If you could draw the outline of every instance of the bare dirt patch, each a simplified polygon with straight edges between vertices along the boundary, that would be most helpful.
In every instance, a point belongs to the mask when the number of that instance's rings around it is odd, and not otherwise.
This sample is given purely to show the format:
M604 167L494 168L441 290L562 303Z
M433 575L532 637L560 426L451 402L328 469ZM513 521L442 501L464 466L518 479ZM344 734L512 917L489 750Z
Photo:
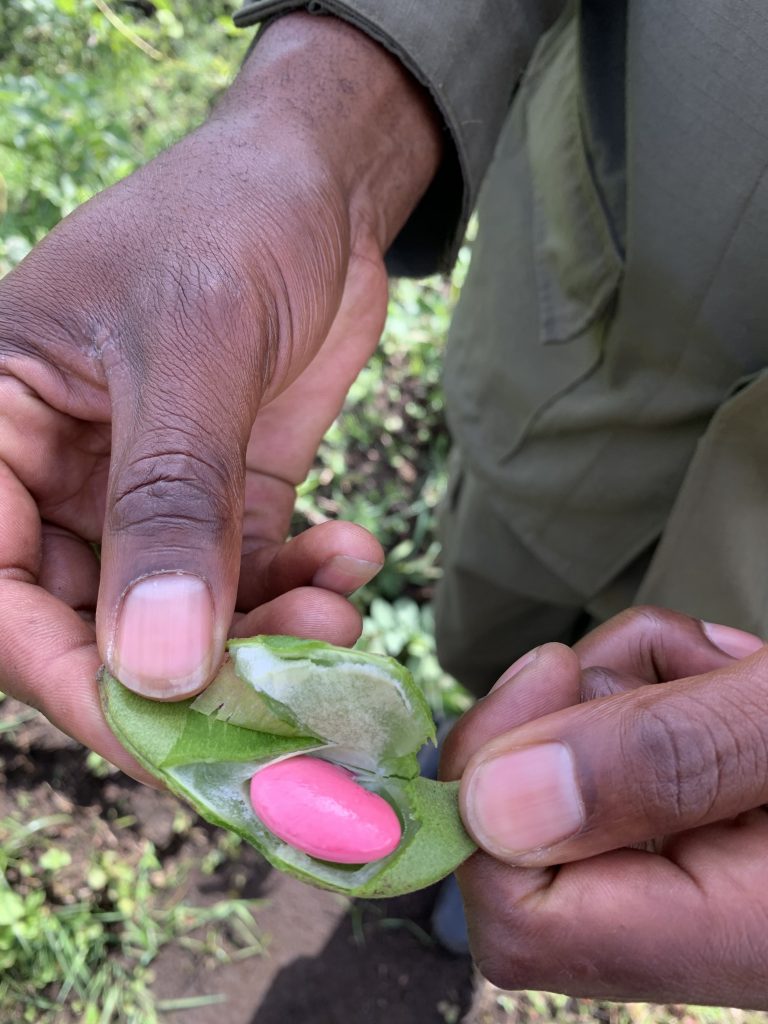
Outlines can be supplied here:
M173 945L163 949L152 965L155 992L160 1000L224 994L226 1002L166 1014L170 1024L284 1024L287 1020L308 1024L414 1024L456 1024L471 1000L471 966L468 958L451 957L432 944L427 931L433 895L430 891L386 901L352 902L305 885L272 870L255 850L243 845L231 855L221 854L221 832L200 820L171 795L150 790L119 774L100 779L86 766L86 751L16 702L6 699L0 706L0 723L20 722L0 735L0 818L59 816L53 835L55 843L71 855L71 863L55 875L48 898L63 904L82 899L86 867L97 850L112 850L127 865L137 862L147 838L153 843L161 866L160 877L179 877L178 889L162 896L200 906L239 896L261 900L254 913L257 930L264 941L264 953L217 966L207 954ZM208 875L201 867L212 858L220 862ZM72 1019L62 1009L61 1023Z

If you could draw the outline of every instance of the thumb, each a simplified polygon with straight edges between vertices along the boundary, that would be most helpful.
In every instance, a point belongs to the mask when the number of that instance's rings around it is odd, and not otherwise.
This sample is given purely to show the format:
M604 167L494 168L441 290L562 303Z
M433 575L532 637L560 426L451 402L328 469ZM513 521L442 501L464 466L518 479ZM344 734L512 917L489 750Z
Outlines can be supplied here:
M491 741L473 756L462 778L461 803L464 820L479 845L498 859L523 866L545 866L586 858L600 853L732 817L768 801L768 651L764 646L755 654L716 671L661 685L644 686L624 694L572 707L527 724ZM528 669L529 674L537 670L535 661Z
M183 369L176 362L170 382L158 371L147 367L141 389L128 387L114 403L112 456L102 548L102 570L96 621L100 652L109 670L133 691L158 699L177 699L202 690L220 665L234 608L239 571L244 480L244 453L252 414L243 393L240 402L231 389L222 403L206 370L193 355Z

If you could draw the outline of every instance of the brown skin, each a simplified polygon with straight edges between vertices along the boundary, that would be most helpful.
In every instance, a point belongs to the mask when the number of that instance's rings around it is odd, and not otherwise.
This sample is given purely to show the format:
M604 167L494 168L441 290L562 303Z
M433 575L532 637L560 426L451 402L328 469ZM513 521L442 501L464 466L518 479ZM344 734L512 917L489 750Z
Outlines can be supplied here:
M647 607L622 614L582 640L573 650L552 643L539 649L538 657L480 703L458 725L447 744L442 767L446 778L462 778L462 812L470 830L478 812L472 805L472 776L488 757L545 740L565 743L572 753L584 805L585 822L575 835L549 848L513 854L479 852L459 871L475 956L483 973L502 988L539 988L578 996L768 1008L768 945L765 852L768 841L768 753L766 749L768 656L764 648L738 661L710 643L697 619Z
M351 644L359 633L360 619L345 597L360 581L337 573L329 587L310 587L318 569L338 554L380 564L384 559L378 542L353 524L328 523L285 544L297 484L305 477L318 443L381 334L388 290L382 255L430 182L441 156L440 128L428 101L396 60L362 34L337 20L296 14L272 24L210 121L138 172L84 205L56 228L0 286L0 681L4 690L40 708L59 727L138 777L147 778L119 746L102 720L95 681L100 660L111 663L120 599L132 582L147 574L180 570L203 578L213 595L215 626L210 675L220 663L227 634L286 633ZM89 545L103 540L101 567Z

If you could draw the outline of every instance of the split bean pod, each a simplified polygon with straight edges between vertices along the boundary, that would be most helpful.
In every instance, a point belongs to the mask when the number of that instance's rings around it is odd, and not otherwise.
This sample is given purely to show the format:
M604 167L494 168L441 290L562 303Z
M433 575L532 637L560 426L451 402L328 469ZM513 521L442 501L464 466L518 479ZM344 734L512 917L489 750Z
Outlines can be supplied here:
M159 703L136 695L104 671L101 692L109 726L137 760L212 823L228 828L258 848L274 866L316 885L351 895L371 897L396 895L428 886L451 872L475 850L458 814L458 785L420 778L416 753L435 733L429 706L407 670L393 659L290 637L259 637L229 641L227 659L209 688L196 698L176 703Z

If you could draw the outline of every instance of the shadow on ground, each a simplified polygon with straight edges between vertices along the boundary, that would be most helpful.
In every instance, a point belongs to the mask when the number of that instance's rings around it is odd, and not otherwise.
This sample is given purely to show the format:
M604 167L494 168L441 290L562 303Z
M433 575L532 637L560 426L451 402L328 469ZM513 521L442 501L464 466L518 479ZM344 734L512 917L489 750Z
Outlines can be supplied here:
M264 955L206 971L192 955L175 946L163 952L154 965L157 979L155 990L161 999L217 993L226 994L226 1003L183 1011L184 1024L283 1024L287 1021L316 1024L457 1024L471 1002L472 977L469 958L453 957L432 944L427 931L433 893L425 892L390 900L352 903L332 893L319 891L267 868L253 851L244 851L247 867L254 872L243 894L265 900L254 916L268 946ZM197 887L206 900L221 898L229 888L226 873ZM178 1016L169 1014L171 1024Z
M360 1020L372 1024L404 1024L458 1021L470 1003L471 975L469 959L452 957L435 947L426 933L430 900L428 893L410 897L379 903L357 903L348 908L323 948L313 957L301 957L283 967L275 976L248 1024L282 1024L288 1019L310 1024L343 1024Z

